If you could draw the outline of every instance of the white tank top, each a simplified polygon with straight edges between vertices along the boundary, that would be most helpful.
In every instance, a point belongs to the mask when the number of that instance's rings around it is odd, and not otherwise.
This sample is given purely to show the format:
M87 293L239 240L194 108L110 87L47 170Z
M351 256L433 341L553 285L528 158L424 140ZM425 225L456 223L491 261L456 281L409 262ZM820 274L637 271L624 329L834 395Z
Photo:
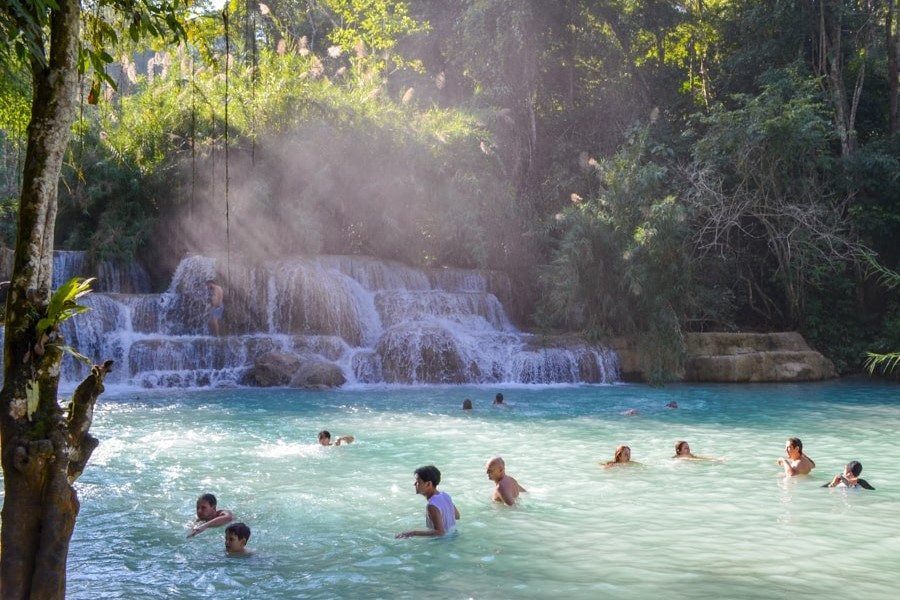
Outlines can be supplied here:
M448 533L454 529L456 524L455 513L455 509L451 498L448 493L440 492L436 492L428 501L428 505L435 505L440 511L442 516L445 532ZM429 529L434 529L434 526L430 519L426 506L426 524Z

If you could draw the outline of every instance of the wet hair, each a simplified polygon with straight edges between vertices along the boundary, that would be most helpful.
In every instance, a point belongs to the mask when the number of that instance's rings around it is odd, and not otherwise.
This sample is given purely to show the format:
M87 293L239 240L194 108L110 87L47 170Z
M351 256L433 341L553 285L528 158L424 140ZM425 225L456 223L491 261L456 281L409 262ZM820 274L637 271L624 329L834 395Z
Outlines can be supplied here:
M630 452L630 448L626 445L622 445L618 447L617 446L614 456L613 462L616 463L625 462L621 459L626 449Z
M854 477L858 477L862 471L862 465L857 461L851 461L846 465L846 469L852 473Z
M213 494L209 493L204 493L198 498L197 502L205 502L213 508L217 507L217 498Z
M495 397L495 403L502 403L504 399L504 397L502 393L497 393Z
M326 438L331 439L332 436L330 432L326 430L321 430L318 435L318 439L322 440L320 439Z
M249 540L251 534L251 530L247 525L242 522L236 522L238 523L233 523L227 526L225 530L225 534L233 533L238 539L245 540Z
M792 447L796 447L801 454L803 451L803 447L802 442L799 438L795 437L791 437L793 438L788 438L787 442L788 441Z
M414 471L414 473L420 481L427 482L431 482L435 487L438 486L441 480L441 474L438 468L432 465L429 465L420 467Z
M675 443L675 451L676 455L680 455L680 453L682 446L683 446L689 443L688 442L684 440L680 440Z
M466 399L463 401L462 408L465 409L472 409L473 407L472 402L470 399Z

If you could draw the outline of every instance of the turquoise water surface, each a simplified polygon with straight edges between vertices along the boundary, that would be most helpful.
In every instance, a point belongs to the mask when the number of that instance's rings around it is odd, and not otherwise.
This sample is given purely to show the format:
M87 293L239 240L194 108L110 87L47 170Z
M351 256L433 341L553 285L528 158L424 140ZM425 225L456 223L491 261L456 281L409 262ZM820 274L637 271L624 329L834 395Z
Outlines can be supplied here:
M332 391L252 390L108 392L99 403L93 432L102 442L77 485L83 506L70 550L68 597L75 599L120 598L543 598L809 598L848 592L859 598L889 598L900 588L900 468L896 443L900 424L900 388L890 384L839 382L801 385L677 385L660 389L631 385L548 388L435 388ZM424 526L424 499L413 492L413 469L424 464L436 464L445 476L439 488L451 494L462 515L457 533L442 539L393 539L396 532ZM196 496L209 491L252 528L251 558L226 558L223 529L213 529L187 540ZM517 508L493 505L483 463L495 453L506 458L508 472L529 490ZM784 481L776 464L788 436L798 436L817 465L812 476ZM874 493L820 488L852 458L860 461ZM687 439L695 453L722 458L722 462L686 462L670 459L676 439ZM618 444L629 444L639 467L600 469ZM323 428L358 438L350 447L324 448L316 445L316 433ZM489 404L496 391L503 391L511 408L494 410ZM476 404L470 415L458 408L467 396ZM681 407L673 411L663 406L674 398ZM638 416L620 414L633 407Z

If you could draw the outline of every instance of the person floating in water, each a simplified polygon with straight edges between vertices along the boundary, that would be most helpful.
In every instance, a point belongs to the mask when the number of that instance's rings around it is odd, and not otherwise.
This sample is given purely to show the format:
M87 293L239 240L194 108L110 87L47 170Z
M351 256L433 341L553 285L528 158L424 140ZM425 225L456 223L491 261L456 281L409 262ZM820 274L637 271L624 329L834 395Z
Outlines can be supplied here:
M716 461L722 462L723 459L714 458L693 454L687 441L681 440L675 443L675 455L672 457L676 459L701 460Z
M494 400L493 405L495 407L505 407L509 406L504 402L504 397L502 393L497 393Z
M213 278L206 281L208 293L208 325L210 334L217 337L220 335L220 323L224 315L224 295L223 288L217 284Z
M245 548L251 534L250 528L242 522L238 522L228 526L225 531L225 550L227 555L232 556L246 556L252 554L252 550Z
M678 406L677 402L673 400L673 401L668 402L665 406L667 408L672 409L676 409L679 407Z
M497 456L490 459L486 464L486 473L489 479L495 483L495 487L492 498L495 502L503 502L510 507L515 504L521 492L527 492L527 490L520 485L515 478L506 474L505 469L505 462L501 457Z
M836 475L831 482L824 485L821 487L843 487L855 489L863 489L872 490L876 489L865 480L859 477L862 471L862 465L857 461L852 461L845 466L843 473Z
M426 511L426 530L411 530L397 534L396 538L401 539L416 536L435 537L444 535L455 529L456 521L460 519L460 515L449 494L436 490L442 478L440 472L433 464L415 469L415 487L416 493L424 496L427 500Z
M473 405L471 400L466 398L463 402L462 407L463 410L471 410L473 409Z
M193 537L211 527L220 527L232 521L234 517L231 511L223 509L217 509L217 499L212 493L205 493L199 497L196 503L196 513L197 521L190 532L187 537Z
M338 446L351 443L355 440L354 436L348 435L338 437L332 444L332 435L328 430L319 431L318 438L319 443L324 446Z
M787 439L785 449L788 458L780 457L776 463L783 467L785 477L789 477L809 474L811 470L816 467L814 461L804 454L801 439L795 437Z
M624 465L634 465L639 464L631 460L631 448L625 445L621 445L616 448L613 460L602 464L602 468L609 468Z

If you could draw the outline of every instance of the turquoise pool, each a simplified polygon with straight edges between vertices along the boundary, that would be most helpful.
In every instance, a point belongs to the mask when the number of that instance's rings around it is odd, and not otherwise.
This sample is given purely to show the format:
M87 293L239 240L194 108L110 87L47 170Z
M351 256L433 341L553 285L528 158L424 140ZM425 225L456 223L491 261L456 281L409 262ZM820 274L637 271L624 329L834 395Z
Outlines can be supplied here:
M658 389L637 385L502 389L511 409L490 408L495 388L436 388L333 391L251 390L108 392L99 404L93 432L103 441L78 485L83 506L69 554L69 599L123 598L482 598L810 598L847 592L862 598L889 598L900 588L900 538L896 532L900 497L897 437L900 426L900 387L888 384L838 382L801 385L679 385ZM462 515L457 533L444 539L394 540L395 533L424 525L424 500L413 491L413 468L435 463ZM250 559L226 558L221 528L186 539L197 494L209 491L253 529ZM508 471L530 491L514 509L492 504L483 462L496 453L506 458ZM788 436L799 436L817 465L812 477L784 481L775 462ZM876 492L860 492L819 488L849 460L858 459ZM681 462L670 459L676 439L688 439L695 453L723 458L724 462ZM598 467L624 442L642 467L607 470ZM318 429L357 436L353 446L327 449L315 444ZM459 410L467 396L476 404L471 415ZM663 407L670 399L679 402L677 411ZM633 407L638 416L620 414Z

